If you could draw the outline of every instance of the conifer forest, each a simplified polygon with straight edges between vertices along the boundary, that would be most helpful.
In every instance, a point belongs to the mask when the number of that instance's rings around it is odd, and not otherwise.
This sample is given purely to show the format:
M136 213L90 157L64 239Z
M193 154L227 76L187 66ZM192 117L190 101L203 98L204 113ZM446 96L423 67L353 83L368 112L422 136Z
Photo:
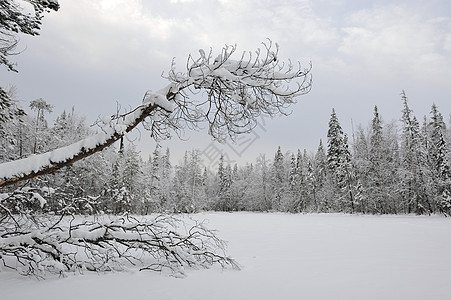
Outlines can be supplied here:
M451 114L448 100L451 45L449 2L441 1L401 4L346 1L126 1L1 0L0 5L0 66L8 75L0 81L0 299L8 299L280 299L450 299L451 255ZM201 150L193 139L173 150L162 141L205 129L211 145ZM340 113L359 114L360 109L368 110L369 119L346 132ZM230 147L243 160L236 164L217 144L238 145L241 138L251 143L242 148L249 160ZM273 132L262 127L262 119L293 115ZM258 148L248 136L259 138L257 128L268 133ZM153 140L150 149L140 150L143 134ZM398 115L389 120L380 113L387 106ZM310 93L316 89L311 102L298 104L298 99ZM417 111L418 101L431 102L427 108ZM273 38L285 44L282 48Z
M336 212L366 214L438 214L449 215L451 211L450 131L440 110L433 103L429 114L418 118L409 106L407 95L403 92L400 97L400 119L385 124L375 105L372 120L368 127L359 126L352 134L343 132L338 116L332 108L326 140L319 139L319 145L316 152L300 149L274 149L274 157L262 155L243 165L231 164L221 155L215 168L205 167L203 153L197 149L188 150L178 163L171 159L171 149L163 149L157 144L150 157L143 157L132 143L122 142L116 147L111 147L104 150L61 170L57 174L43 176L28 182L10 187L3 193L15 191L14 197L2 204L14 213L25 209L56 213L99 214L112 214L189 213L203 211L275 211L296 213L315 212ZM32 112L27 115L17 102L7 108L15 126L3 126L0 153L0 161L4 162L62 147L93 133L85 118L74 111L64 112L52 123L47 119L53 107L41 98L30 102L29 107Z

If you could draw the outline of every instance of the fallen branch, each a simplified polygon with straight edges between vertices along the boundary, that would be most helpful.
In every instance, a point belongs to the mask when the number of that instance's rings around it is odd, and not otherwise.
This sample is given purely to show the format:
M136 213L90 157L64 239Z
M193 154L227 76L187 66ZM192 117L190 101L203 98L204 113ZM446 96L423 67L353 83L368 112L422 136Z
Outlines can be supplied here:
M49 224L42 228L37 228L24 231L16 229L3 232L0 238L0 258L4 266L18 271L21 275L31 275L39 277L45 277L47 273L64 275L68 272L81 272L85 271L104 272L116 270L122 270L133 267L142 270L162 271L166 269L176 276L185 274L184 267L197 268L207 268L214 265L239 269L239 265L231 258L225 254L225 242L217 238L213 231L209 230L197 221L184 233L180 232L186 225L183 221L172 216L159 216L151 220L144 218L139 220L130 216L122 216L112 220L96 221L85 221L77 223L75 218L64 221L60 218L55 224Z

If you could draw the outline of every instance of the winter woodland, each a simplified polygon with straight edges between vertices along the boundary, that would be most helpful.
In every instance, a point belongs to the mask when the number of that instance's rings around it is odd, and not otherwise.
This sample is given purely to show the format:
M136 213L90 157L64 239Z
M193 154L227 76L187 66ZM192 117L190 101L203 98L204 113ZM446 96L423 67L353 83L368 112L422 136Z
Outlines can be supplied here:
M261 155L253 161L240 166L228 163L227 156L221 155L214 170L205 163L205 154L199 149L188 150L178 163L171 160L170 149L163 149L157 143L152 155L143 158L132 143L123 142L115 147L110 147L61 170L56 175L42 176L25 184L4 189L3 197L17 193L3 202L14 214L27 209L51 213L62 212L84 214L111 214L190 213L202 211L276 211L297 213L304 212L336 212L374 214L449 214L451 208L450 189L449 142L450 134L443 117L436 106L432 105L430 114L423 117L421 126L408 104L408 100L403 91L400 100L400 120L384 124L376 106L370 127L359 126L355 132L348 134L343 132L337 114L332 109L326 141L319 140L317 152L301 150L283 152L282 148L274 149L274 156L269 158ZM14 122L14 126L9 125L2 128L5 139L1 139L0 160L6 162L63 147L73 142L95 134L93 127L89 126L84 117L74 111L64 112L49 126L47 118L52 107L42 99L32 100L29 106L35 114L23 115L8 122ZM18 103L14 102L12 109L21 110Z
M362 126L350 134L344 134L336 112L332 109L326 141L319 140L318 151L294 150L284 152L280 146L272 157L260 156L244 165L231 165L222 154L215 169L206 166L202 152L197 149L189 149L181 161L171 161L171 149L162 149L157 141L185 130L196 129L201 122L207 123L210 135L219 141L252 131L260 116L281 114L311 89L310 66L278 61L279 46L268 39L257 51L238 54L235 46L226 46L217 55L203 50L187 59L186 70L180 71L173 66L165 77L170 84L157 91L148 91L134 110L116 113L99 119L93 127L74 109L62 113L53 122L48 118L54 107L41 98L30 101L28 110L20 106L15 87L0 88L0 260L4 268L11 268L25 275L45 276L49 271L54 273L121 270L130 267L183 274L184 267L206 267L217 264L239 268L239 264L227 256L224 243L199 221L183 222L172 214L206 211L327 212L370 214L451 214L450 132L438 107L432 104L430 114L418 120L409 106L406 94L402 92L400 102L400 121L384 123L376 105L371 125L367 128ZM19 18L20 10L11 0L0 8L2 15L2 34L7 38L1 46L1 62L11 71L16 71L7 58L17 43L14 32L36 35L44 11L59 9L56 1L31 1L36 11L35 19ZM124 136L139 124L143 124L158 143L150 157L142 157L133 144L124 140ZM193 94L206 95L206 100L189 96Z

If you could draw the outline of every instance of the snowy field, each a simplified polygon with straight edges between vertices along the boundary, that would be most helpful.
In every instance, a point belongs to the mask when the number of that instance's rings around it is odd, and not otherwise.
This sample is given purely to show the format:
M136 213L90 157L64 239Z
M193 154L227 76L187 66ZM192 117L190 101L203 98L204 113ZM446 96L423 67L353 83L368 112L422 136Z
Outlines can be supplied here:
M218 229L219 236L229 242L229 252L244 268L239 271L215 268L207 270L188 270L188 276L182 279L151 272L138 272L78 275L60 279L55 278L39 281L18 276L10 272L0 272L0 300L44 300L63 299L68 300L109 299L273 299L451 299L451 218L416 216L358 216L334 214L320 214L302 215L251 213L206 213L194 215L195 219L208 220L208 227Z

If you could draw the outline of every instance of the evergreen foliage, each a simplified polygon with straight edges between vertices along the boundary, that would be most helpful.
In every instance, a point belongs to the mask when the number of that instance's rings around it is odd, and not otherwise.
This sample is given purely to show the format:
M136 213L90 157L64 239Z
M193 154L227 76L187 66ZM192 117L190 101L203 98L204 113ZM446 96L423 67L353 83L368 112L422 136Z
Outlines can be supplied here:
M451 179L449 157L449 132L437 107L433 104L429 120L425 117L422 128L410 108L403 92L400 128L393 123L384 123L376 106L370 126L366 129L360 126L353 135L353 144L349 143L347 134L343 132L336 113L332 110L327 137L327 150L320 139L316 153L299 150L283 153L280 146L269 161L263 154L255 162L240 166L227 164L222 154L216 171L203 166L202 155L199 150L187 151L183 159L175 165L171 164L169 148L163 151L158 144L146 162L141 155L132 144L104 150L61 171L55 175L43 176L31 181L24 187L18 185L6 188L2 192L16 197L23 206L45 212L93 214L97 213L116 214L130 213L143 214L171 212L178 213L191 213L205 210L240 211L331 212L386 214L401 213L429 214L438 213L449 215L451 211ZM0 158L3 162L33 154L35 140L37 151L46 151L67 145L73 141L92 134L93 130L75 111L61 113L51 125L47 119L51 106L40 99L32 103L36 110L28 116L17 117L9 124L22 125L8 130L0 145ZM33 193L41 195L47 201L41 209ZM4 210L15 211L11 200L2 203Z

